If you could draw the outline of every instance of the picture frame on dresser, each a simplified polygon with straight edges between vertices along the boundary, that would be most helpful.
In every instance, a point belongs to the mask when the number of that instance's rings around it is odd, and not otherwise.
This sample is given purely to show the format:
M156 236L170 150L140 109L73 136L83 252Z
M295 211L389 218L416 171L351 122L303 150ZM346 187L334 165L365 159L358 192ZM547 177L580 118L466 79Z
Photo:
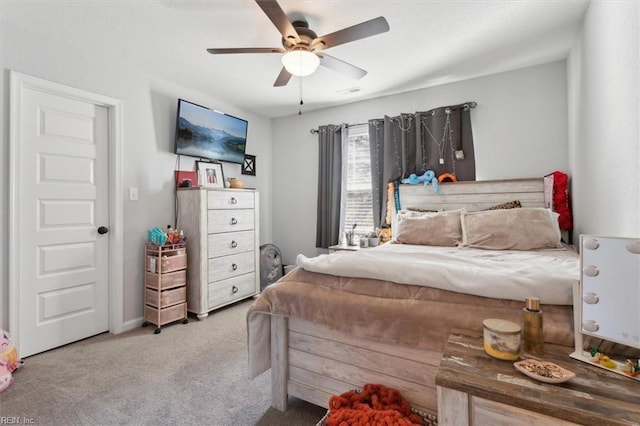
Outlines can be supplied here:
M221 162L211 161L212 162L201 161L197 161L198 181L200 186L207 188L224 188L224 181L223 167Z

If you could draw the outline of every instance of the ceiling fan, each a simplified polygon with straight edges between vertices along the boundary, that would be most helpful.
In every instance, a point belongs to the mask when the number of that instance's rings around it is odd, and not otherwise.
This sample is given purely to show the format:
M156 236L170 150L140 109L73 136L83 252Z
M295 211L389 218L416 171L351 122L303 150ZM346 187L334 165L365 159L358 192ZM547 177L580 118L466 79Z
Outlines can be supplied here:
M273 86L285 86L289 81L292 75L301 76L309 75L315 71L318 65L321 65L356 79L360 79L367 74L365 70L324 53L326 49L389 31L389 24L383 16L322 36L318 36L308 27L308 23L302 20L290 21L276 0L256 0L256 2L282 35L282 47L266 48L210 48L206 50L212 54L264 53L284 53L282 60L283 67Z

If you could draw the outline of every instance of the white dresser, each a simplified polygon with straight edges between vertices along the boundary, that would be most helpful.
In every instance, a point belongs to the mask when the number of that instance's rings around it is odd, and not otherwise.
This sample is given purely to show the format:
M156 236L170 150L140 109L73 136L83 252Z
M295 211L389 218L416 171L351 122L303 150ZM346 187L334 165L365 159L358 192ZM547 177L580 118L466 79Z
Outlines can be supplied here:
M260 292L259 265L259 226L258 191L249 190L186 188L177 190L177 228L182 229L187 237L187 308L201 319L208 317L208 312L242 299L252 296Z

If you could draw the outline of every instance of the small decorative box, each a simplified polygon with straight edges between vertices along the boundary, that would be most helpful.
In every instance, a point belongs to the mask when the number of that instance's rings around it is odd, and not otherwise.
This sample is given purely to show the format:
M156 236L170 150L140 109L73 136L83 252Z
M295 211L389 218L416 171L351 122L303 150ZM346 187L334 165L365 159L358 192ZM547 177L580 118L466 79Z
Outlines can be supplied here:
M502 319L486 319L483 321L484 335L484 348L487 354L498 359L509 360L516 360L520 357L521 351L521 328L518 324Z

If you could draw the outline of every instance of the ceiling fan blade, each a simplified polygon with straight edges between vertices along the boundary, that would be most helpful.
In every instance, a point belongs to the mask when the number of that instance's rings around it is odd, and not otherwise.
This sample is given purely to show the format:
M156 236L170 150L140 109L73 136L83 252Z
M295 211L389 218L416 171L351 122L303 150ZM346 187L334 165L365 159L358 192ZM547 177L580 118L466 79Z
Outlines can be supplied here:
M285 40L293 41L295 43L299 43L300 41L299 35L278 3L274 0L257 0L255 1L280 32Z
M367 73L367 71L358 67L326 54L324 52L316 55L320 58L320 65L324 66L338 72L348 76L355 79L360 79L364 77Z
M287 70L283 67L275 82L274 83L274 87L278 87L285 86L287 85L292 76Z
M210 48L206 50L212 54L234 54L241 53L239 54L248 53L284 53L286 50L282 48Z
M325 49L375 35L389 31L389 25L384 17L379 17L368 21L363 22L323 36L318 37L313 41L312 45Z

